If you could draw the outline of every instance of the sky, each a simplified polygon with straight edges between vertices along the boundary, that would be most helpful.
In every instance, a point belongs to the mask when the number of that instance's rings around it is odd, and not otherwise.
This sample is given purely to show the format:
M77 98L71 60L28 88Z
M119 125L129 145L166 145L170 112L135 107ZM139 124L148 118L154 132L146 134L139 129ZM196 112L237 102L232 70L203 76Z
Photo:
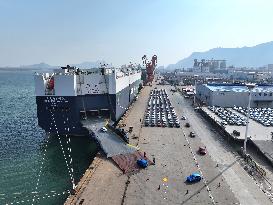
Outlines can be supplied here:
M0 66L11 66L28 65L43 62L53 65L63 65L91 61L104 60L108 63L118 66L132 62L141 64L141 58L145 53L150 59L155 53L158 57L158 64L167 66L189 56L192 52L208 50L217 47L235 47L252 46L266 42L273 41L273 0L267 0L0 0Z

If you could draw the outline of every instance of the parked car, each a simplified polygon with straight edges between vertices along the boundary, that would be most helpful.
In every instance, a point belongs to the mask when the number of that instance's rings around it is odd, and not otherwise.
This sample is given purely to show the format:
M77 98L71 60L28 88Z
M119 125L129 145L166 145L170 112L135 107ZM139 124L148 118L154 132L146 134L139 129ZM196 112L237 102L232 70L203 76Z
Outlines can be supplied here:
M103 127L99 130L102 132L107 132L107 129L104 127Z
M198 149L199 154L204 155L206 155L207 151L206 152L206 147L199 147L199 151Z
M128 134L125 130L121 128L118 128L115 130L116 134L120 135L118 136L122 136L121 137L125 142L129 143L129 138ZM145 125L146 127L146 124Z
M190 127L190 123L189 125L188 121L185 125L186 127Z
M183 116L182 115L181 120L186 120L186 118L187 117Z
M192 138L196 136L194 132L192 132L194 131L190 132L190 137L192 137Z
M236 136L240 136L240 132L236 130L233 130L233 134Z
M186 181L190 183L198 182L201 181L202 178L200 174L198 173L192 173L191 175L187 176Z

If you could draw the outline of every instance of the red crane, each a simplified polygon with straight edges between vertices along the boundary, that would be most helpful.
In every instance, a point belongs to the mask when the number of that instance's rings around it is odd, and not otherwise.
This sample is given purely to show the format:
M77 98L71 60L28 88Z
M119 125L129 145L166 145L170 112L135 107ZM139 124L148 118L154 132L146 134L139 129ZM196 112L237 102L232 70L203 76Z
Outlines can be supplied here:
M152 82L154 78L154 74L155 68L157 65L157 57L155 54L152 58L151 61L147 61L147 56L145 55L142 57L143 63L144 66L145 64L147 73L147 78L146 83L150 83Z

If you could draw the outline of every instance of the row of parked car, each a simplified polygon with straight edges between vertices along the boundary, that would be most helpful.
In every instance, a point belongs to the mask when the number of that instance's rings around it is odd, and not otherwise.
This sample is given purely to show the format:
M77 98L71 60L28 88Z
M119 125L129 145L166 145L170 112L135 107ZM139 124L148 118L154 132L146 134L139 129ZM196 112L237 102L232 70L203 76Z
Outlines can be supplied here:
M217 107L213 106L209 106L208 109L212 111L222 119L221 124L224 125L232 125L245 126L246 124L246 118L241 116L238 114L234 112L233 112L227 108Z
M159 90L155 89L150 92L150 97L148 102L147 111L145 116L144 125L154 127L154 126L161 127L180 127L180 123L173 106L171 104L168 94L167 94L165 89L161 89Z
M250 108L250 119L252 119L265 126L273 126L273 108ZM234 106L233 109L241 113L246 116L247 116L247 108L239 107Z

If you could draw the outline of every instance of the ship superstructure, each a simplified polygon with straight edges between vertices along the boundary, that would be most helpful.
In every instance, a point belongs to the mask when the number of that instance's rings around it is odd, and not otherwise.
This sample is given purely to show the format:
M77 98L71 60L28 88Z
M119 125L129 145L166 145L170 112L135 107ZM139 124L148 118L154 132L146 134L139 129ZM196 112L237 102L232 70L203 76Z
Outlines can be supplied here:
M46 132L64 134L84 134L85 131L82 127L81 120L85 118L88 115L108 115L111 120L116 121L120 119L136 96L139 90L141 83L141 69L130 66L131 67L115 68L109 68L104 65L99 68L87 69L81 69L69 66L54 70L52 73L43 73L35 75L35 88L37 108L38 123ZM52 126L52 119L54 119L56 126Z

